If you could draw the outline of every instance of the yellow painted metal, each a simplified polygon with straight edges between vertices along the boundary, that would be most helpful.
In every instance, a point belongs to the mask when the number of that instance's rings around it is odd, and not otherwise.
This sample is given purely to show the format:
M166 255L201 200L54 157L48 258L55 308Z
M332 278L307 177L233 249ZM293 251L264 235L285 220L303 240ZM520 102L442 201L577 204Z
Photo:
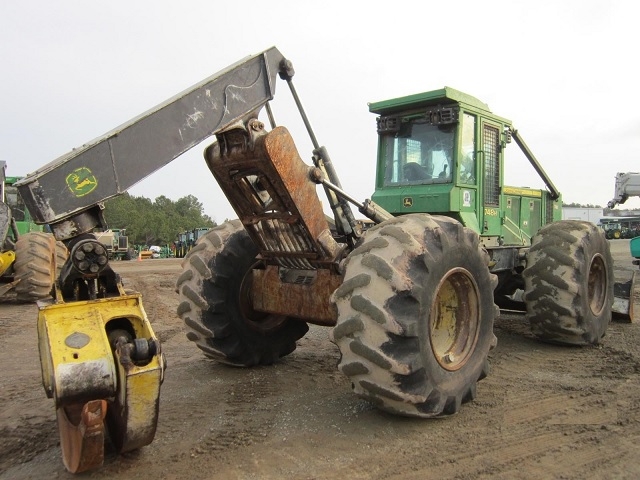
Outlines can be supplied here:
M159 409L159 398L164 369L164 359L142 304L140 294L125 294L120 288L121 296L92 300L63 303L58 294L55 299L42 300L38 302L38 335L43 385L48 396L55 398L56 408L87 403L94 400L107 400L107 419L111 439L120 452L129 451L151 443L155 434ZM109 331L126 331L132 339L143 339L157 345L157 350L145 360L133 360L119 350L114 351L110 343Z
M15 260L15 251L8 251L0 253L0 275L4 274L9 268Z
M115 311L111 306L112 299L93 300L68 303L38 302L38 335L43 385L48 396L55 398L56 406L72 403L82 400L114 397L117 386L116 371L113 356L105 328L106 323L112 318L111 313L118 315L125 312Z
M163 378L163 360L161 355L156 355L148 365L142 366L131 366L128 370L118 361L118 377L121 384L116 398L110 408L108 417L110 430L117 450L123 452L134 450L150 443L154 438L158 417L160 388Z
M435 358L444 369L451 371L458 370L465 364L475 348L479 332L479 289L472 275L464 268L455 268L450 270L444 275L435 291L434 299L430 314L429 335L430 341Z
M542 198L542 191L533 189L504 186L501 192L506 195L511 195L526 196L538 198Z

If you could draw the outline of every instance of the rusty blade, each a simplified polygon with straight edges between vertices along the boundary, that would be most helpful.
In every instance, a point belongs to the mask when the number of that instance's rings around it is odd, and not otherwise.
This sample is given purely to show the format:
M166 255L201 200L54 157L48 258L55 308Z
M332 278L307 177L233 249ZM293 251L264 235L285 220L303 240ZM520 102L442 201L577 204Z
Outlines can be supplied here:
M0 297L11 290L12 289L19 283L21 279L19 279L9 283L5 284L1 286L0 287Z
M72 473L79 473L102 465L104 458L104 420L107 409L107 402L103 400L93 400L83 404L76 404L57 408L57 415L63 462L68 471Z

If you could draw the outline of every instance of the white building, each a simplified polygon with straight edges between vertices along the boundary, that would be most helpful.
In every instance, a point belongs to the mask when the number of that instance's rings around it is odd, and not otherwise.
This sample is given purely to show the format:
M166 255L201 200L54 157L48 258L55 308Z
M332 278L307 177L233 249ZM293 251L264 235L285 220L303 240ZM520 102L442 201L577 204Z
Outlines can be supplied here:
M588 221L593 223L598 224L600 220L604 215L603 208L592 208L570 207L562 207L562 220L577 220Z

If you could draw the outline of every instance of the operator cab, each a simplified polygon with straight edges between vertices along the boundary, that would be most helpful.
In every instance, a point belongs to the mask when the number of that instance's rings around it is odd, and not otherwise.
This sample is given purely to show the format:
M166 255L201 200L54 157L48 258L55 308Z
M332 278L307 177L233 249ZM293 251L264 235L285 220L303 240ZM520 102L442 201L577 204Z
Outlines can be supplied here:
M559 203L551 198L547 192L527 188L503 186L504 151L512 136L512 125L510 121L492 113L487 105L474 97L449 87L441 89L369 104L369 110L377 114L378 152L376 187L372 200L393 215L413 213L427 213L451 216L483 236L483 241L488 244L512 244L527 245L535 232L559 213Z
M377 127L379 138L377 182L373 200L394 215L409 213L434 213L452 216L479 233L486 233L483 223L487 206L497 213L499 205L503 151L510 122L492 114L487 105L475 98L446 86L442 89L370 104L370 111L378 114Z

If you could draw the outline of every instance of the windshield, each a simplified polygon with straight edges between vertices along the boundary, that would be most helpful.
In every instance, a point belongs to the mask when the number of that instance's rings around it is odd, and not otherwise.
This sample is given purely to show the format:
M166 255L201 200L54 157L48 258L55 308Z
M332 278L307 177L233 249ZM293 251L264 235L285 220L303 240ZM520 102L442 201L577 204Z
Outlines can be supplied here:
M384 137L385 170L384 185L389 186L404 184L416 184L447 183L451 181L451 161L453 152L455 125L435 125L427 124L423 118L402 124L400 132Z

